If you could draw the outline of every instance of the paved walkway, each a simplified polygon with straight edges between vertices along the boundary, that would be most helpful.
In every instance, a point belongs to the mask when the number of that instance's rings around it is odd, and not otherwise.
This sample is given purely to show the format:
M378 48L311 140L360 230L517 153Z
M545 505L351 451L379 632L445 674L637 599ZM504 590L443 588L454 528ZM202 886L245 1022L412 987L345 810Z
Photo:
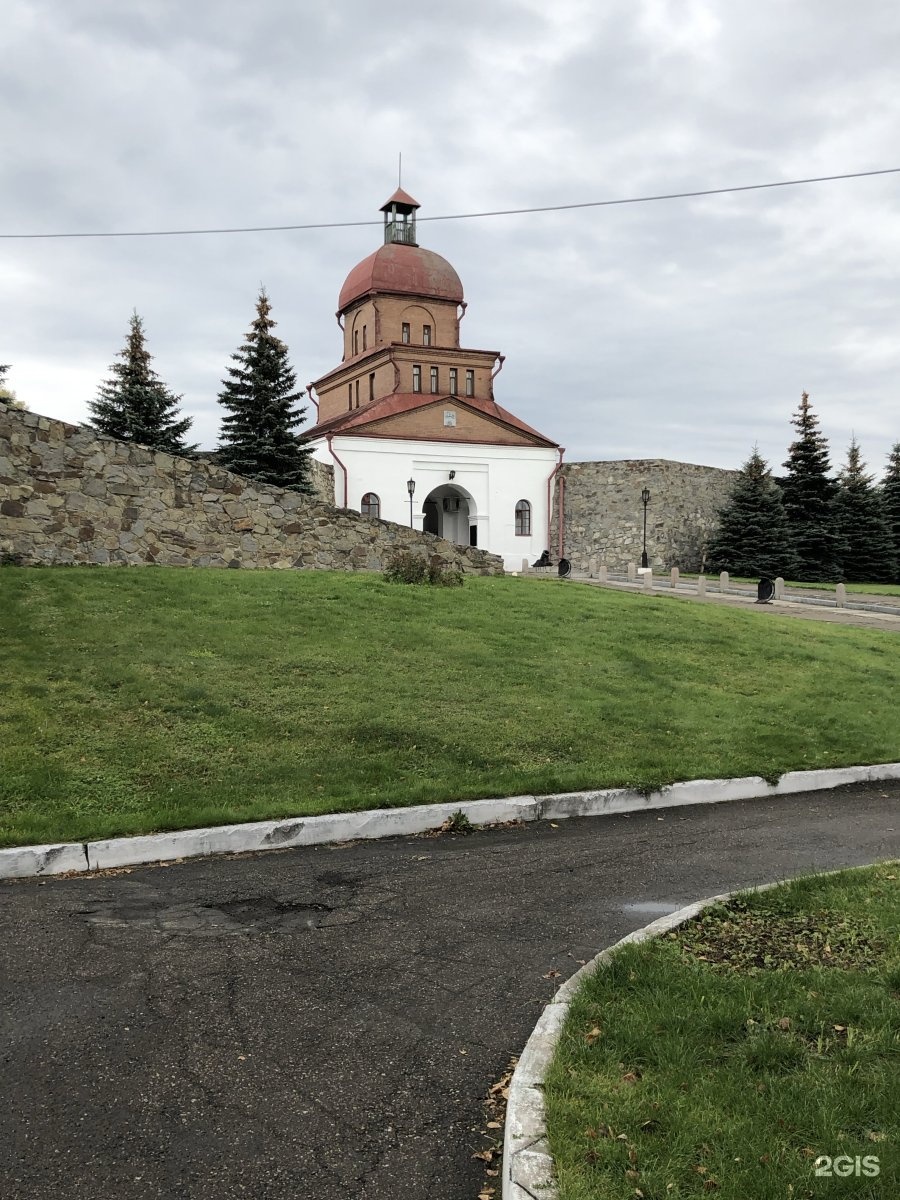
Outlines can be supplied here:
M785 798L479 832L468 837L417 838L135 869L101 876L0 883L0 1196L5 1200L444 1200L474 1199L485 1176L472 1154L481 1147L481 1098L525 1042L545 1000L577 965L661 911L722 890L820 869L900 856L900 785L891 783Z
M896 612L878 612L860 608L837 608L821 606L798 599L784 599L761 605L756 603L755 596L731 592L723 593L708 587L705 597L699 597L694 589L681 586L675 591L667 583L663 586L654 586L653 595L704 604L713 604L744 608L763 616L776 615L862 628L900 632L900 605L895 597L851 597L854 603L859 600L871 605L876 603L885 607L896 608ZM573 573L571 581L595 586L642 593L646 592L641 584L611 580L606 583ZM833 593L812 592L811 598L833 598Z

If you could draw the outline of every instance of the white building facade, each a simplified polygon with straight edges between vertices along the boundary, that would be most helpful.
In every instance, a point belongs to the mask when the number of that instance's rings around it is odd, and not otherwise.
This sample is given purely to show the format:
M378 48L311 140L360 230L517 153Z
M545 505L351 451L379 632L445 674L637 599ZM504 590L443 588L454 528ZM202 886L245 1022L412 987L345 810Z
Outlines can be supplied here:
M334 466L335 505L437 534L459 544L476 545L502 557L507 570L517 570L550 548L551 509L562 448L495 403L493 382L504 361L499 352L462 348L459 330L466 306L458 275L445 259L416 245L416 201L400 190L385 204L385 244L352 270L341 289L337 318L345 339L342 364L308 387L319 409L317 424L307 434L317 458Z

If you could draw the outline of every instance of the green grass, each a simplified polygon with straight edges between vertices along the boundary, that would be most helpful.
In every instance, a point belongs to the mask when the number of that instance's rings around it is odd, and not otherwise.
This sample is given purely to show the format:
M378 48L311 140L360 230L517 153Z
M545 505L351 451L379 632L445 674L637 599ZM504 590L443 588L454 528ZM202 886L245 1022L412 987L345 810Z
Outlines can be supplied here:
M480 577L448 590L385 584L378 576L315 572L243 572L166 569L24 569L0 569L0 845L87 838L214 823L499 795L625 785L645 788L697 776L729 776L900 759L900 729L895 704L900 675L897 636L701 606L548 581Z
M900 1107L897 1103L900 1045L900 864L810 878L718 907L664 939L624 948L581 986L573 1002L547 1080L548 1131L559 1173L560 1200L683 1200L714 1195L722 1200L782 1200L786 1197L900 1197ZM859 1157L877 1156L880 1175L816 1177L814 1170L819 1155Z

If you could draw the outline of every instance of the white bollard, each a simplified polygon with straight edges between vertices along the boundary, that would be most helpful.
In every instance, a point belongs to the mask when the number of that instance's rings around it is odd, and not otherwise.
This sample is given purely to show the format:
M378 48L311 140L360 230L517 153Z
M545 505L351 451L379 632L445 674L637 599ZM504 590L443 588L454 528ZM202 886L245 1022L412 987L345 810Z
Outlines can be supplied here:
M526 558L522 558L522 574L526 573L529 569L529 560Z
M598 573L599 582L606 583L608 580L608 571L606 563L604 562L599 564Z
M678 567L673 567L670 574L671 580L671 587L673 591L677 590L679 582L680 572Z
M838 583L835 590L837 607L842 608L846 606L847 593L846 586L842 583Z
M594 578L597 574L597 561L596 557L590 557L588 567L590 577Z
M726 570L720 573L719 589L721 593L727 592L729 588L729 574Z
M627 577L629 582L634 582L636 579L637 568L635 562L629 562L627 565Z
M652 569L647 569L643 574L643 587L645 591L652 592L653 588L653 574Z
M774 581L775 590L774 595L775 600L780 600L784 598L785 582L783 577L777 576Z
M704 575L700 575L697 580L697 596L701 598L706 598L706 578Z

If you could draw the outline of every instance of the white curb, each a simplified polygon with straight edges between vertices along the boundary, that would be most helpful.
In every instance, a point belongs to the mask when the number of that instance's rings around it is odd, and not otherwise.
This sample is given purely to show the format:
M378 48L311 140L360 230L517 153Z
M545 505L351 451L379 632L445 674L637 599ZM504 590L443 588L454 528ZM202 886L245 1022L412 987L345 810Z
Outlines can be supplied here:
M85 845L78 843L63 843L10 848L0 850L0 878L16 878L55 874L74 871L85 871L89 869Z
M900 779L900 762L786 773L772 786L760 776L680 782L649 793L619 788L556 794L454 802L253 822L89 842L0 849L0 879L105 869L221 854L244 853L357 840L414 835L439 829L447 819L460 810L474 827L517 821L557 820L750 799L769 798L860 783Z

